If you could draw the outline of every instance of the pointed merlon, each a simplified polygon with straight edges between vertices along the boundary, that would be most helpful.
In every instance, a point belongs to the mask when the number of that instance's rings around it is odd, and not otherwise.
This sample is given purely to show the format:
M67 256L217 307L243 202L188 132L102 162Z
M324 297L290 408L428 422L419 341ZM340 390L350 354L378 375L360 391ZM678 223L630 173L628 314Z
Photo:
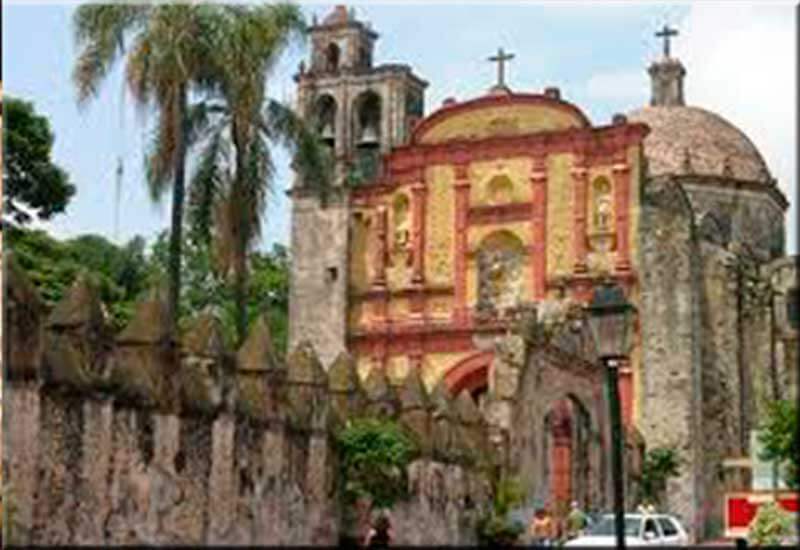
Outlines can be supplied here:
M307 341L302 341L298 345L287 357L287 380L294 383L318 385L327 387L328 383L328 377L311 343Z
M261 314L244 343L239 350L237 354L237 359L238 369L242 371L266 371L274 369L279 366L273 349L271 333L268 320L265 315Z
M93 327L101 327L104 321L102 308L97 287L90 280L88 274L82 274L78 277L52 311L47 323L50 328L61 329L66 329L84 326Z
M155 344L167 341L170 336L170 330L168 309L161 290L155 287L146 299L138 304L133 318L118 337L117 341L122 344Z
M473 399L467 391L463 390L457 397L454 403L454 407L459 420L462 423L469 426L478 425L483 421L483 417Z
M343 351L337 357L331 365L328 372L328 381L330 391L336 393L348 393L358 391L363 391L357 369L356 363L352 356Z
M374 402L392 400L393 396L393 389L384 369L377 367L373 367L370 371L364 383L364 388L370 402Z
M216 317L209 312L203 312L191 322L189 326L181 338L182 350L184 354L202 357L218 357L225 353L225 349L224 340L221 323Z
M399 387L398 394L401 404L401 408L405 411L415 409L421 409L426 410L431 408L431 402L426 390L418 369L411 369L402 383Z

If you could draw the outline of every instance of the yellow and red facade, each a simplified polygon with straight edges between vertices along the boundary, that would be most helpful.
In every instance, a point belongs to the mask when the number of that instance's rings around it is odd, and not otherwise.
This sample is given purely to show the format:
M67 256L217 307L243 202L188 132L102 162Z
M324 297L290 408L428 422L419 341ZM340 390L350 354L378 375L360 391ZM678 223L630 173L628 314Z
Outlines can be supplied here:
M351 241L348 345L363 373L372 368L385 368L391 378L401 379L411 369L419 369L429 386L444 378L453 390L474 389L486 383L492 353L477 348L476 337L503 333L509 323L502 318L483 318L476 312L479 298L478 250L495 247L518 251L522 264L507 283L520 301L532 303L565 295L583 302L590 298L594 284L603 278L615 278L637 302L635 238L638 220L641 147L647 126L621 121L605 127L593 127L583 113L570 103L545 95L507 93L486 96L462 103L451 102L416 125L408 144L394 149L384 160L383 177L371 185L355 189L350 200L353 219ZM623 377L622 389L628 419L632 413L631 379Z

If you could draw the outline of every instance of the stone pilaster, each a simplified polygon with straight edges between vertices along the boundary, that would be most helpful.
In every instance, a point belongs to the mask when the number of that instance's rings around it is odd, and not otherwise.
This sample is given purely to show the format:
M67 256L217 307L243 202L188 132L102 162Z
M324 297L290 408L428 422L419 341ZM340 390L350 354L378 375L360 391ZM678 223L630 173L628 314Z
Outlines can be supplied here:
M538 300L546 298L546 232L547 222L546 218L547 208L547 170L546 157L538 154L533 157L530 178L532 200L531 249L530 263L533 298Z
M571 172L574 192L573 197L573 245L575 262L574 265L574 273L581 274L587 272L587 248L586 244L587 222L587 191L588 173L585 158L579 156Z
M455 290L455 301L454 320L456 324L466 323L468 317L467 292L467 283L466 279L468 246L467 235L469 202L470 184L468 173L468 166L466 164L456 166L455 197L455 225L454 229L455 249Z

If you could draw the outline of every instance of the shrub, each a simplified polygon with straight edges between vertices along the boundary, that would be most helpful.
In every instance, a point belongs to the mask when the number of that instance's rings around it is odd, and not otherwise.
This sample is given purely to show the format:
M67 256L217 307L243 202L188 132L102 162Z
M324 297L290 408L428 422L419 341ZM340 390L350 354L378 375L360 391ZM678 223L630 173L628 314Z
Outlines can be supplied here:
M763 504L759 508L757 514L750 526L748 533L748 540L751 544L772 546L779 545L785 539L791 536L793 532L793 519L791 514L781 508L776 503L771 502Z

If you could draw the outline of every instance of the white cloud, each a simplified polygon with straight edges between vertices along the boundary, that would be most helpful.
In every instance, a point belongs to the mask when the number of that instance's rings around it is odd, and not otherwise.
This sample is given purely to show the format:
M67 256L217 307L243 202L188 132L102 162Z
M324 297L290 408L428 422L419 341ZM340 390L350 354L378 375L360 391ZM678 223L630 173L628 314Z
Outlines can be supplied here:
M587 83L587 92L590 97L597 99L603 99L633 101L640 100L645 89L646 91L648 84L646 72L640 68L633 70L622 70L614 72L602 73L592 76Z
M677 24L680 34L674 42L673 50L686 67L685 96L688 103L716 112L744 131L763 155L771 171L790 201L796 197L797 138L795 128L796 116L796 34L794 6L790 4L776 5L694 3L684 19ZM797 207L792 205L787 220L789 252L797 252L795 233Z

